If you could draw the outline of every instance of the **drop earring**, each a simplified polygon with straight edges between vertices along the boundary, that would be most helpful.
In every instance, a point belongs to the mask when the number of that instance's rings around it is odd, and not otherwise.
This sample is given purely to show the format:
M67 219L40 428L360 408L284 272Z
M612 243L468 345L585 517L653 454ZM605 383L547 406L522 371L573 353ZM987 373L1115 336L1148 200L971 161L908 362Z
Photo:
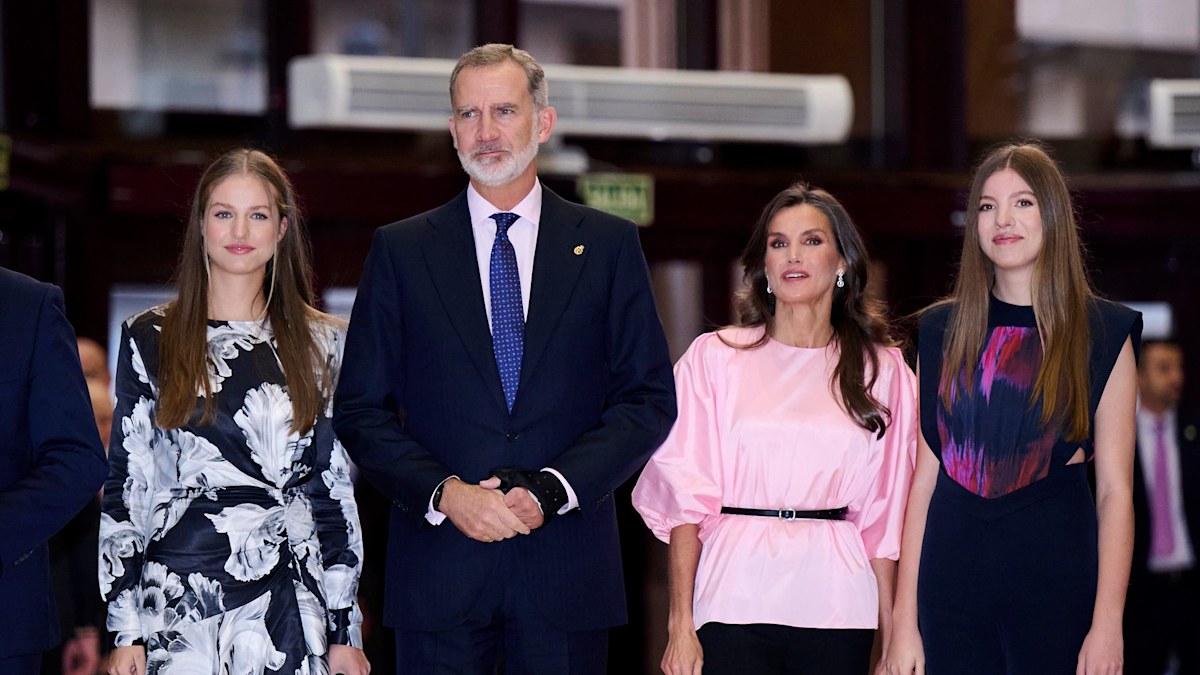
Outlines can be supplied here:
M205 279L206 285L211 285L211 267L210 258L207 252L206 237L202 232L201 237L201 253L205 271Z
M839 268L836 273L837 274L836 285L839 288L845 288L844 274L844 270Z
M259 320L262 321L268 316L269 312L270 303L273 299L273 295L276 284L277 272L278 248L278 241L274 246L274 252L268 262L271 269L271 275L268 293L264 306L263 313Z
M773 292L772 288L769 281L766 284L766 293L770 296Z

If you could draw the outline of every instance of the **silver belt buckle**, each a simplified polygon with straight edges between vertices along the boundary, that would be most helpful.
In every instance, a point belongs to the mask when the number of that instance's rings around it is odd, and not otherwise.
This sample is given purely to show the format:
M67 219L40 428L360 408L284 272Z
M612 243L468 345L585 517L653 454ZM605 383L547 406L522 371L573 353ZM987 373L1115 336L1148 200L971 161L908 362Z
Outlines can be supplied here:
M796 511L792 509L780 509L778 516L781 520L790 521L796 519Z

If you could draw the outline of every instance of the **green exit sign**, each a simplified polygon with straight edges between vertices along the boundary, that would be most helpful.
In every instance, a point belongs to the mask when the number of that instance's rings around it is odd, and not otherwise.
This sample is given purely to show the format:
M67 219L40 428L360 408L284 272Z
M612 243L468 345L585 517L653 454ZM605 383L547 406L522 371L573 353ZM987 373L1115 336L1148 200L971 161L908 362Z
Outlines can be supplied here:
M578 179L577 190L585 204L620 217L627 218L640 226L648 226L652 224L654 211L654 189L653 176L646 174L604 173L585 174Z

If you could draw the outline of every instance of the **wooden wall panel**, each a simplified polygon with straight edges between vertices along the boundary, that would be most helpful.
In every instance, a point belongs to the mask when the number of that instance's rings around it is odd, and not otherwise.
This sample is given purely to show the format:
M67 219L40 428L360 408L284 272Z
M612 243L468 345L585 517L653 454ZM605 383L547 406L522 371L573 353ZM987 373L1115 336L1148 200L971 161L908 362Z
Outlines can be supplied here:
M834 2L819 0L773 0L770 10L769 72L811 74L841 74L848 78L853 92L855 109L852 136L864 137L870 134L871 44L871 29L870 0L841 0Z
M991 0L987 2L968 2L966 9L966 128L968 138L975 140L998 140L1016 135L1019 131L1022 101L1018 87L1018 48L1015 18L1015 0Z

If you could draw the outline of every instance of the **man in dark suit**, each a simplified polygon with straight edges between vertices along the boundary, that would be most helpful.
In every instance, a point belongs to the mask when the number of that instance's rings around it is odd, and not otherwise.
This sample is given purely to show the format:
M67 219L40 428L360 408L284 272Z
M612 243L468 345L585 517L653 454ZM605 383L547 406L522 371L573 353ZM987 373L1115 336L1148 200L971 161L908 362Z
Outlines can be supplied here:
M97 432L71 326L65 318L61 291L0 267L0 493L0 618L0 673L16 675L38 673L42 652L57 644L60 637L50 578L47 540L93 497L106 476L107 463Z
M1200 548L1200 443L1197 420L1182 413L1178 408L1183 386L1183 353L1179 344L1168 341L1143 341L1139 366L1139 403L1137 415L1137 455L1134 478L1135 544L1126 613L1126 647L1125 670L1126 675L1163 675L1173 654L1179 663L1174 675L1200 675L1200 568L1197 556Z
M541 68L529 54L508 45L485 45L463 55L450 78L452 139L471 184L449 204L377 230L355 301L335 405L335 430L360 468L393 500L384 622L396 629L398 673L492 673L498 664L519 673L604 673L608 628L626 621L613 490L637 470L667 434L676 414L671 365L634 224L564 200L542 186L535 175L538 145L547 140L556 122Z

